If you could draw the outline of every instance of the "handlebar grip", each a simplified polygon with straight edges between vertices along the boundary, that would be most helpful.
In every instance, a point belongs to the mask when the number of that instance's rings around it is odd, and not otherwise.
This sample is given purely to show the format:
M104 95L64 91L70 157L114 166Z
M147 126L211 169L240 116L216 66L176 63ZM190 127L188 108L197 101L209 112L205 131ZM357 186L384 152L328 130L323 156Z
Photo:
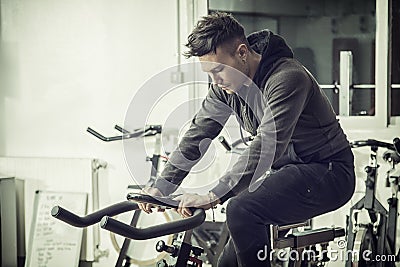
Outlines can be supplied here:
M100 226L105 229L122 236L135 240L144 240L158 237L185 231L192 229L200 225L204 222L206 217L204 209L195 209L192 216L190 217L162 224L145 228L137 228L121 222L112 218L108 216L103 217L101 221Z
M227 151L231 151L232 149L228 142L226 140L223 136L220 136L218 139L219 141L222 145Z
M82 217L75 214L59 206L52 207L51 214L52 216L66 223L76 227L81 227L81 228L89 226L100 222L103 217L107 215L110 216L114 216L125 212L139 209L138 205L129 201L125 201L112 205L100 210Z
M119 125L115 125L114 128L124 134L128 134L130 132L126 130L120 126Z
M393 144L398 155L400 155L400 140L398 137L394 138L393 143Z
M105 142L117 141L125 139L135 138L149 135L153 135L157 133L156 130L153 130L153 133L148 133L147 135L146 131L142 130L138 130L134 132L131 133L129 132L122 135L109 137L104 136L98 132L89 127L88 126L87 131L99 139ZM122 131L126 131L126 130L122 128L118 128L118 130ZM146 130L149 131L151 130Z
M93 135L99 139L105 142L109 142L113 141L122 140L123 137L121 136L106 137L101 134L93 129L89 127L87 128L87 132L91 133Z
M89 127L87 128L87 132L91 133L93 135L101 140L106 142L109 141L107 138L96 131Z

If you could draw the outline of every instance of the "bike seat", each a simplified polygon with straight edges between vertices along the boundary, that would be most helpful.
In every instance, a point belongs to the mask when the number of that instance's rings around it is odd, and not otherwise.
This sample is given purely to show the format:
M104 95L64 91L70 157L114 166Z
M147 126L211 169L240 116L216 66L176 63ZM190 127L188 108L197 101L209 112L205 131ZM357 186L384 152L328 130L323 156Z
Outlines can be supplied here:
M273 248L280 249L289 247L295 249L312 245L319 244L327 243L334 240L335 238L340 237L345 235L345 231L344 228L338 227L325 227L317 229L309 229L307 230L294 232L282 237L281 232L286 231L300 227L309 226L308 220L306 222L294 224L286 225L273 225L271 238Z

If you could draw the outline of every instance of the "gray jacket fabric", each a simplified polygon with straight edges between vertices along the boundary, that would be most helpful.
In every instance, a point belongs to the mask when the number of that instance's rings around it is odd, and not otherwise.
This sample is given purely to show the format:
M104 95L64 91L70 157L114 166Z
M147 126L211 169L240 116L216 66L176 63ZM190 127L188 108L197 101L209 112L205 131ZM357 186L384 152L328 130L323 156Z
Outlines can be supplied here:
M252 86L244 86L235 94L230 95L216 86L211 85L199 111L193 119L190 127L181 140L177 148L171 155L160 177L156 180L155 185L165 195L172 193L187 175L192 167L199 161L211 142L221 131L229 116L236 115L243 128L255 137L229 172L220 177L219 182L212 190L222 201L222 202L246 189L255 190L257 185L256 180L269 170L281 168L288 164L294 164L314 162L330 162L337 153L348 147L349 143L328 100L311 74L297 61L293 57L293 53L281 37L267 30L250 34L248 39L252 49L261 54L262 58L254 77Z

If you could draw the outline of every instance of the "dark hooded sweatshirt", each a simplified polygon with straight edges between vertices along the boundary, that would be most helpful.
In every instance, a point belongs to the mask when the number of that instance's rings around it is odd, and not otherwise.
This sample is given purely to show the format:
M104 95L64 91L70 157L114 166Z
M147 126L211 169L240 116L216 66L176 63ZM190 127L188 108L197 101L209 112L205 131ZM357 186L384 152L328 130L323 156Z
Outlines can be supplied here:
M267 30L251 34L248 38L249 43L253 50L263 56L253 79L254 85L241 88L236 94L229 94L214 85L210 87L209 92L202 104L201 108L193 119L190 127L183 137L177 148L172 154L161 175L156 181L155 186L160 189L163 194L168 195L174 191L191 169L200 159L210 144L210 140L217 137L230 115L235 114L243 128L253 135L254 139L231 169L219 179L219 183L211 190L220 198L222 202L248 188L260 177L266 172L272 169L278 169L288 164L300 164L314 162L329 162L342 150L350 146L337 120L334 112L328 100L311 74L297 61L293 57L293 53L282 38Z

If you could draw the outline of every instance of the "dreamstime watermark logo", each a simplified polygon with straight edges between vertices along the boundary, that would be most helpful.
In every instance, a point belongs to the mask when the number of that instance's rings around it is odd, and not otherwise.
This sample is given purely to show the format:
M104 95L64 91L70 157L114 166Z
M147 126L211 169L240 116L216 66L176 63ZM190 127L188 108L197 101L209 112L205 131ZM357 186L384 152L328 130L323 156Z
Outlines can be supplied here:
M257 252L257 256L258 260L263 261L267 260L272 261L275 259L282 262L295 261L301 261L316 262L320 261L327 260L334 262L338 261L345 262L343 261L360 262L360 261L367 262L396 262L396 255L376 255L370 250L356 251L358 250L346 250L347 244L345 240L340 240L336 243L338 249L323 249L318 251L309 249L297 250L286 249L272 250L268 253L268 247L265 245L263 249L262 249Z
M258 159L258 164L251 163L255 170L251 179L249 190L254 191L260 185L256 181L271 167L276 145L276 134L274 120L262 91L245 75L239 71L228 66L209 62L194 62L170 67L158 73L145 82L135 93L126 112L124 124L124 129L137 129L156 124L162 126L163 132L161 139L161 154L165 151L172 152L168 163L173 175L177 177L184 176L188 173L198 173L207 170L215 161L218 155L214 146L219 145L211 139L222 129L227 140L234 141L233 136L238 136L237 130L223 127L230 116L242 111L233 110L229 103L234 100L240 101L247 106L246 114L252 113L252 118L246 118L248 123L252 121L259 126L257 130L261 130L261 134L257 135L259 147L250 153L245 153L240 156L241 163L250 161L250 157ZM149 154L151 150L145 140L139 143L137 139L123 139L123 145L125 160L129 171L135 183L139 185L146 185L148 181L148 172L143 163L143 157ZM203 69L214 69L218 64L219 69L224 68L221 72L224 76L223 81L226 88L222 86L215 87L215 91L208 89L210 81ZM164 133L170 129L175 129L180 133L179 140L187 129L183 130L184 125L188 126L189 132L185 137L181 146L176 147L177 141L171 149L171 136ZM235 174L245 173L246 164L236 164L233 160L229 162L222 162L226 172L232 169ZM189 91L196 87L206 89L209 93L206 98L200 97L190 97ZM213 181L208 184L198 185L199 192L207 191L212 188L219 177L215 177ZM189 116L188 106L200 106L194 121ZM229 96L222 94L217 90L226 90L228 87L236 93ZM197 188L189 188L192 193ZM188 189L181 185L182 190ZM173 183L169 187L176 187Z

